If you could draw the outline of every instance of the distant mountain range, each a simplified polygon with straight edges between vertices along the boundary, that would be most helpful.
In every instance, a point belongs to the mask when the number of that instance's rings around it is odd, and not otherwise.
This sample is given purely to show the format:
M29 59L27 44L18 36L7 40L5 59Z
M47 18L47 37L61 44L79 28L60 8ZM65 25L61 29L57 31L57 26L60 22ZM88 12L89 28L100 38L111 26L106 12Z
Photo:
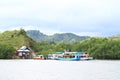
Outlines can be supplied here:
M88 36L79 36L72 33L63 33L61 34L57 33L53 35L49 36L40 32L39 30L29 30L25 32L27 33L27 35L33 39L38 42L44 42L42 41L50 42L61 43L59 42L70 43L74 43L79 42L86 39L91 38Z

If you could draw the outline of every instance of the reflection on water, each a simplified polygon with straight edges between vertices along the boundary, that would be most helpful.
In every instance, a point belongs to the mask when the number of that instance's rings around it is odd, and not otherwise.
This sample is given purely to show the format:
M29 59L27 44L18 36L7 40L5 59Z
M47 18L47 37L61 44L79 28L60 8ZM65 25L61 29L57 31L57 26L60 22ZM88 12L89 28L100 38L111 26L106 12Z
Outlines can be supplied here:
M103 61L99 60L85 61L64 61L46 60L0 60L0 80L119 80L120 78L120 61Z

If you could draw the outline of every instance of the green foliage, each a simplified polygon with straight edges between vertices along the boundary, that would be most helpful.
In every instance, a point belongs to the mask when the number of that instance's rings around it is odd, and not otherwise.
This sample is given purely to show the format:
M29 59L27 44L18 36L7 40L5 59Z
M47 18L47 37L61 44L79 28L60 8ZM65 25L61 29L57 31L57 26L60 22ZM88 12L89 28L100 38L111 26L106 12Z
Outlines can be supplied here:
M24 29L20 29L19 33L18 34L18 35L22 35L26 36L26 31Z
M17 51L15 50L18 49L22 46L28 46L29 48L30 44L35 44L36 42L31 39L31 38L27 36L25 31L22 29L18 30L10 31L6 31L0 34L0 44L4 44L5 45L0 45L1 49L2 52L3 50L3 54L1 51L0 58L9 58L11 58L6 55L8 55L13 53L15 53L9 50ZM3 56L4 54L4 57Z
M0 45L0 59L11 59L14 54L15 56L16 51L11 45L1 44Z
M86 40L77 44L76 45L76 51L85 51L89 52L91 56L92 56L96 59L120 59L120 50L119 49L120 45L120 41L113 40L105 38L92 38L87 40Z
M0 43L2 43L10 45L17 49L24 45L29 46L30 42L34 42L31 38L27 36L25 31L22 29L21 30L7 31L4 32L0 34Z

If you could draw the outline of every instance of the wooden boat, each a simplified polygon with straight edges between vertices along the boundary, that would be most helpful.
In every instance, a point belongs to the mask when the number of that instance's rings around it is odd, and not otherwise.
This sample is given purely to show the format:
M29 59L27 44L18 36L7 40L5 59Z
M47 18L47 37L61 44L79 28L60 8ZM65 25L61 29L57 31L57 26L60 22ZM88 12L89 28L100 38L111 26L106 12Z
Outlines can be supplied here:
M44 60L44 56L42 55L38 55L32 58L35 60Z

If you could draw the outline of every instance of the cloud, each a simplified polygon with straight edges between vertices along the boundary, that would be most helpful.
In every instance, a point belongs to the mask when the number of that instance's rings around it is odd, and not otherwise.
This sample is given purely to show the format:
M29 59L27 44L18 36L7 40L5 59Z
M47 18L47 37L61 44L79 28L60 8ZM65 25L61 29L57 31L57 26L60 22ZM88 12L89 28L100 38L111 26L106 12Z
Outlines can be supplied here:
M43 30L43 32L47 33L48 31L49 35L51 32L52 34L55 32L73 32L79 34L80 32L84 34L87 33L85 34L91 33L88 35L92 35L97 33L99 35L104 34L108 35L110 33L114 34L118 34L120 29L119 27L120 25L119 23L120 19L120 8L119 10L120 4L119 6L120 1L118 0L76 0L2 0L4 1L0 1L0 25L2 28L0 27L0 30L5 30L10 29L19 28L22 26L26 29L36 29ZM28 26L27 28L24 26Z

